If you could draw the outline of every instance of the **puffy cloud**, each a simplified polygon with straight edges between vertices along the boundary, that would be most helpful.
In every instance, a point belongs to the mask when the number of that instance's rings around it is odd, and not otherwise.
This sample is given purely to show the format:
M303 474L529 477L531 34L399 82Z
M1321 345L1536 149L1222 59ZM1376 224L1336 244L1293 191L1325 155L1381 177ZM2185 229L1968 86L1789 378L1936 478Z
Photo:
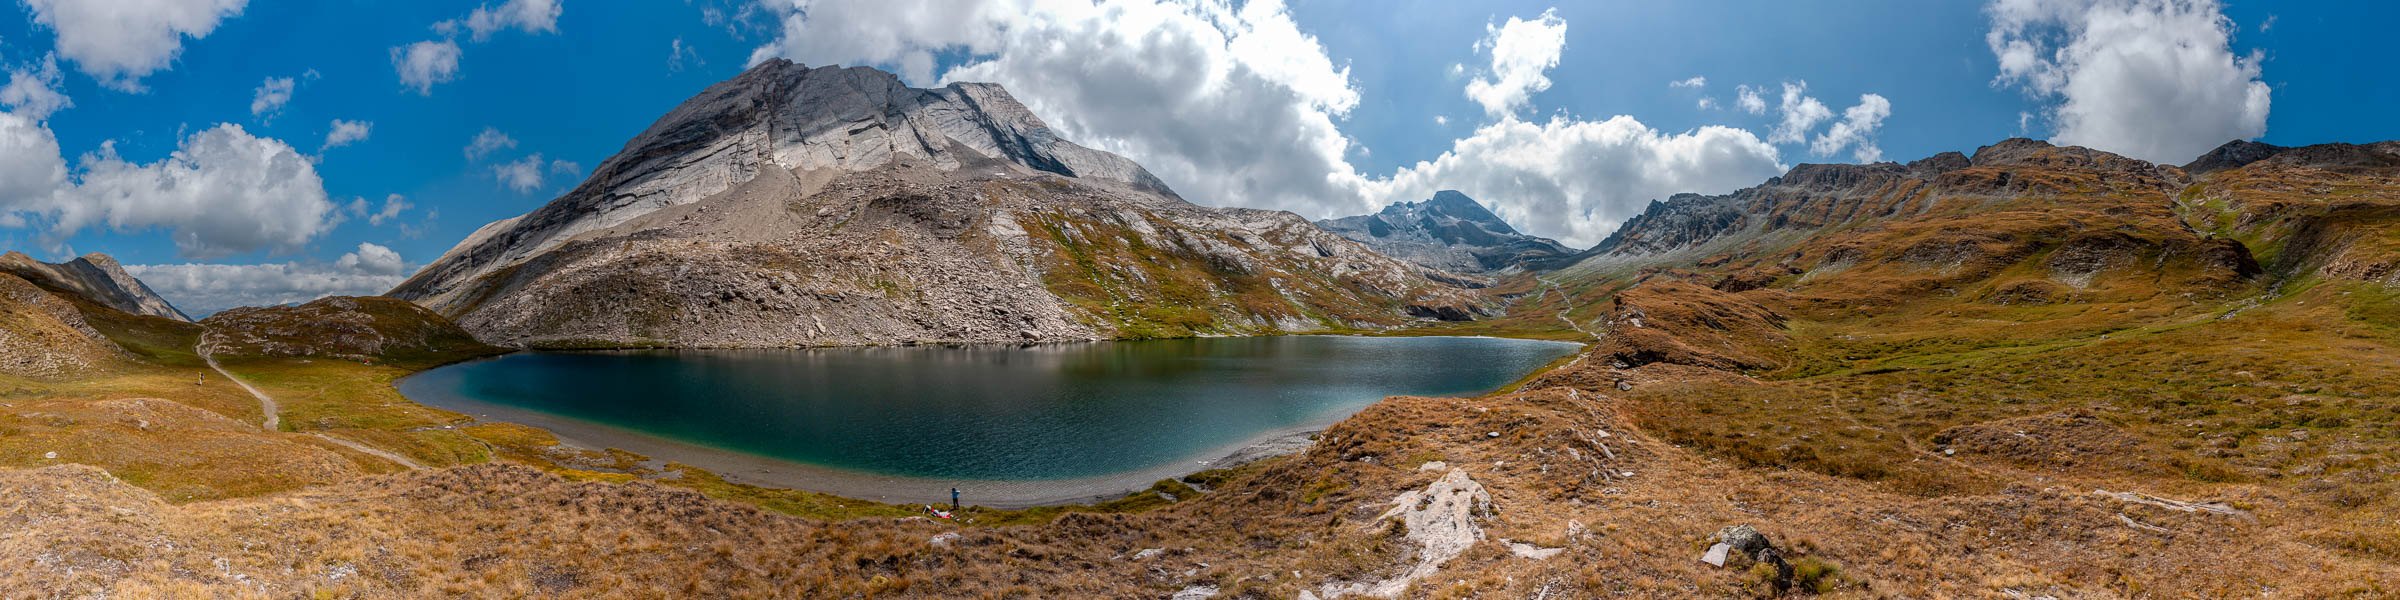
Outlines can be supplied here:
M1700 88L1705 86L1706 82L1706 78L1701 76L1695 76L1687 79L1672 81L1669 84L1670 87L1684 88Z
M1832 155L1847 147L1855 146L1854 157L1858 162L1869 163L1882 160L1880 150L1876 143L1875 136L1882 121L1890 115L1891 107L1888 100L1878 94L1862 94L1860 103L1845 110L1843 119L1832 126L1812 142L1811 151L1818 156Z
M328 133L320 151L348 145L365 140L370 136L373 123L366 121L354 121L335 119L330 122Z
M122 231L161 228L171 229L180 254L188 258L211 259L254 250L296 248L332 227L335 214L311 161L280 140L252 136L239 125L223 124L187 137L170 157L143 165L120 159L110 142L78 160L79 183L61 192L48 211L54 236L64 236L87 227L103 225Z
M577 162L560 159L551 162L550 166L550 170L555 173L570 175L580 175L584 168Z
M495 178L503 186L521 194L530 193L541 188L544 182L544 163L540 154L536 153L517 161L493 165L492 170Z
M250 111L254 116L267 115L278 111L289 102L296 88L296 83L293 78L285 77L281 78L269 77L254 91L254 98L250 106Z
M263 306L298 303L334 295L364 296L381 294L403 282L413 269L395 251L375 244L361 243L357 250L343 255L331 264L293 262L243 265L205 264L125 265L126 270L179 308L197 317L240 306Z
M399 216L414 205L405 200L404 196L395 193L388 195L377 211L369 213L368 202L364 197L357 197L345 206L344 210L351 218L366 218L371 226L379 226Z
M1775 143L1799 143L1806 140L1809 132L1819 123L1832 116L1831 110L1818 100L1805 95L1807 83L1802 81L1784 83L1779 107L1780 121L1771 131L1767 141Z
M1696 103L1696 107L1701 110L1714 110L1720 108L1719 103L1713 98L1704 96L1697 99Z
M438 41L427 40L402 47L394 47L389 50L390 58L404 87L415 89L418 94L429 96L434 85L452 80L458 71L461 51L456 43L448 40Z
M54 202L54 197L67 181L68 172L58 143L53 133L33 118L9 112L0 112L0 226L21 227L25 226L23 212L42 212Z
M511 137L493 127L488 126L476 135L462 151L468 161L476 161L493 151L504 149L515 148L519 143Z
M461 26L470 31L473 41L480 42L488 40L491 34L512 28L528 33L557 33L556 22L564 11L559 0L509 0L497 8L486 5L477 6L462 22L457 20L445 21L433 25L436 31L453 35Z
M1537 124L1510 118L1482 127L1438 158L1401 169L1388 179L1368 183L1370 194L1380 202L1423 200L1441 189L1456 189L1484 203L1510 222L1533 234L1553 237L1574 246L1591 246L1609 234L1619 222L1641 212L1649 201L1684 192L1721 193L1757 184L1784 171L1776 148L1744 130L1713 125L1682 133L1662 132L1626 115L1595 122L1559 117Z
M1763 115L1767 107L1757 88L1746 85L1737 85L1737 106L1745 112L1754 115Z
M37 122L46 120L48 116L59 110L73 105L71 99L56 90L62 79L61 73L56 63L56 54L46 55L38 64L9 69L9 80L6 86L0 88L0 105L4 105L17 114Z
M2271 98L2270 87L2261 80L2262 54L2235 55L2230 46L2234 27L2216 0L1996 0L1985 7L1993 25L1985 38L2000 67L1994 84L2021 88L2028 96L2049 104L2045 110L2054 130L2053 143L2086 146L2152 161L2181 163L2229 140L2264 136Z
M58 54L76 63L79 69L110 88L133 92L144 90L139 79L167 67L179 55L183 37L198 39L208 36L223 19L240 14L248 0L24 0L35 21L54 30Z
M1466 86L1466 95L1484 108L1488 115L1496 117L1513 113L1520 107L1528 103L1531 95L1547 89L1552 85L1545 72L1557 65L1565 46L1566 22L1550 8L1532 22L1512 17L1502 26L1487 25L1487 35L1474 46L1478 52L1489 51L1492 61L1488 79L1479 75Z
M777 0L766 5L781 24L781 35L753 52L752 61L781 56L809 64L867 64L894 70L917 85L958 81L999 82L1068 140L1135 159L1195 203L1290 210L1314 218L1371 212L1388 202L1422 199L1441 189L1460 188L1531 231L1589 245L1652 200L1683 192L1721 192L1756 184L1783 171L1778 148L1739 128L1705 127L1682 133L1660 132L1626 116L1596 122L1562 116L1541 124L1522 121L1503 87L1520 96L1539 92L1535 79L1558 61L1565 23L1553 13L1486 28L1490 36L1474 50L1492 53L1493 69L1458 67L1449 75L1460 81L1479 78L1503 107L1496 118L1441 156L1379 178L1363 175L1344 157L1360 149L1336 126L1360 100L1346 67L1296 26L1279 0L1256 0L1240 5L1214 0L894 0L867 2ZM967 58L931 81L937 56Z
M340 270L368 275L403 275L406 264L397 253L384 246L362 242L356 251L344 255L335 262L335 267Z
M1362 209L1351 166L1343 156L1354 147L1334 124L1360 101L1344 67L1334 64L1314 38L1301 33L1279 0L1253 0L1236 9L1222 2L1164 2L1148 0L898 0L886 2L811 2L782 1L769 5L782 24L780 37L753 52L753 60L780 56L811 64L871 64L889 67L918 85L926 85L937 53L975 57L941 75L940 81L980 81L1001 83L1068 140L1134 158L1189 199L1205 204L1274 207L1313 213Z

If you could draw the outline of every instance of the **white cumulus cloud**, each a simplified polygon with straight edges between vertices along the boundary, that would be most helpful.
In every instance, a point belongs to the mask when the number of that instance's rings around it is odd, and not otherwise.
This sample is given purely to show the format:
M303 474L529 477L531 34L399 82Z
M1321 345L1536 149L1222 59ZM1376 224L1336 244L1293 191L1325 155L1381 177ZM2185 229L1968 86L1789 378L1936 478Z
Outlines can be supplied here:
M1824 133L1815 138L1811 145L1812 154L1826 156L1838 153L1845 148L1854 148L1853 156L1858 162L1867 163L1881 161L1881 153L1875 138L1882 122L1891 112L1890 102L1878 94L1862 94L1859 103L1845 110L1842 119L1834 124Z
M906 0L803 3L785 0L768 5L781 24L781 36L753 52L753 61L780 56L811 64L867 64L891 68L916 85L956 81L999 82L1070 141L1135 158L1187 198L1204 204L1276 207L1315 213L1334 207L1350 212L1362 208L1345 154L1356 147L1334 125L1360 100L1344 66L1331 61L1313 37L1301 34L1279 0L1253 0L1236 9L1220 2L1185 3L1144 0ZM956 52L975 57L930 81L935 52Z
M149 164L134 163L119 158L110 143L78 160L78 184L62 192L50 209L53 235L65 235L94 225L129 231L157 228L170 229L180 255L207 260L260 249L293 250L331 228L334 210L311 161L280 140L252 136L239 125L222 124L187 137L171 156Z
M1737 98L1736 103L1739 108L1745 112L1754 115L1763 115L1767 108L1766 103L1759 93L1759 89L1745 84L1737 86Z
M0 88L0 106L5 106L19 115L38 122L45 120L56 111L73 105L72 100L57 90L62 78L61 72L57 66L55 54L46 55L39 63L8 69L8 83Z
M1820 101L1806 95L1806 81L1783 83L1779 108L1780 122L1771 130L1767 140L1774 143L1799 143L1806 140L1809 133L1819 123L1832 116L1831 110Z
M1370 193L1381 202L1424 200L1440 189L1457 189L1481 202L1521 229L1585 248L1607 236L1620 221L1639 213L1649 201L1684 192L1723 193L1757 184L1784 171L1777 149L1746 130L1713 125L1682 133L1663 132L1624 115L1602 121L1587 121L1558 117L1540 124L1509 118L1484 126L1437 158L1401 169L1388 179L1369 183Z
M365 140L370 136L373 123L366 121L355 121L335 119L330 122L328 133L320 151L348 145Z
M1565 47L1566 22L1551 9L1546 11L1535 20L1527 21L1512 16L1503 26L1487 25L1487 35L1474 46L1478 52L1489 51L1492 61L1488 76L1479 76L1467 84L1466 94L1494 117L1514 113L1519 108L1529 103L1531 95L1548 89L1552 83L1545 73L1557 65Z
M111 88L132 92L144 91L141 78L166 68L181 53L183 38L202 39L211 33L223 19L241 14L248 0L23 0L36 22L56 32L56 53L76 63L78 69Z
M1669 87L1686 88L1700 88L1705 86L1706 82L1706 78L1701 76L1695 76L1687 79L1671 81Z
M2261 80L2262 54L2236 55L2230 46L2235 27L2216 0L1996 0L1985 7L1993 25L1985 38L1999 65L1995 84L2016 87L2045 104L2055 143L2084 146L2157 162L2182 163L2226 141L2264 136L2271 102L2270 87Z
M67 181L68 173L59 145L53 133L35 119L9 112L0 112L0 225L11 227L25 227L25 213L45 212L55 200L55 196Z
M452 80L458 71L461 51L457 44L449 40L435 41L428 40L401 47L394 47L389 50L390 58L404 87L414 89L419 95L430 95L434 85Z
M463 150L466 159L470 161L476 161L495 150L515 148L519 143L511 137L493 127L487 126L473 138Z
M123 232L168 229L182 257L210 259L261 249L292 251L331 228L338 217L310 160L280 140L252 136L239 125L223 124L186 137L172 155L151 163L135 163L118 157L113 140L79 159L72 173L66 168L53 134L41 124L10 113L0 113L0 182L0 226L25 227L45 223L44 243L56 250L75 233L95 226Z
M487 41L491 34L513 28L528 33L557 33L556 22L564 11L559 0L509 0L496 8L486 5L477 6L463 21L454 20L437 23L434 28L443 33L454 33L462 26L470 32L474 42Z
M492 167L494 177L502 186L522 194L532 192L541 188L544 182L544 164L541 154L536 153L517 161L498 164Z
M413 267L388 247L362 242L356 251L346 253L331 264L298 262L238 265L189 263L183 264L125 265L126 270L180 309L198 318L227 309L245 306L268 306L306 302L327 296L362 296L383 294L407 278Z
M288 77L278 78L269 76L254 92L254 98L249 108L253 116L269 115L278 111L290 101L296 87L295 79Z
M1704 127L1681 133L1658 131L1627 115L1594 122L1569 115L1531 123L1516 115L1562 57L1565 21L1553 12L1488 27L1475 64L1444 69L1457 81L1480 80L1479 90L1499 107L1488 123L1438 157L1379 177L1362 174L1345 157L1363 151L1338 126L1361 100L1346 62L1332 59L1276 0L1233 3L1214 0L772 0L764 5L781 26L776 39L753 50L752 62L780 56L813 65L871 65L893 70L916 86L967 80L1000 83L1069 141L1132 157L1194 203L1289 210L1314 219L1372 212L1389 202L1421 200L1441 189L1462 189L1533 233L1590 245L1652 200L1683 192L1726 192L1782 173L1779 149L1738 128ZM936 74L936 56L967 57L956 66Z

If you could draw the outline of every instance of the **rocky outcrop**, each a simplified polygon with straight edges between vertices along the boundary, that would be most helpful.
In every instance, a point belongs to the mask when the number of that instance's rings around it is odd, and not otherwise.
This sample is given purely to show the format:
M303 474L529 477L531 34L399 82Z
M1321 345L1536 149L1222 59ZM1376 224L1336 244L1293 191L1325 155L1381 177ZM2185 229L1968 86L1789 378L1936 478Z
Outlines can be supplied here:
M388 294L423 304L489 341L546 347L831 345L1036 341L1388 327L1416 320L1415 314L1471 317L1489 310L1460 284L1479 283L1390 259L1285 212L1203 207L1186 202L1132 161L1064 141L997 85L960 83L937 89L910 89L890 74L868 68L809 68L778 59L711 87L660 119L573 191L526 215L487 225Z
M13 274L46 289L67 292L109 308L132 314L154 316L188 322L189 318L128 273L112 257L94 252L64 263L44 263L19 252L12 251L0 256L0 272Z
M329 297L297 305L234 308L217 313L199 322L208 329L203 339L204 350L211 355L236 355L333 358L347 360L438 360L448 357L496 352L447 320L414 303L383 297Z
M1426 201L1395 203L1377 213L1317 221L1317 225L1389 256L1456 273L1486 273L1523 270L1539 270L1559 267L1576 251L1553 240L1520 233L1476 201L1459 192L1445 189Z
M120 347L87 324L80 311L67 301L15 275L0 272L0 373L19 376L44 377L82 372L126 355Z

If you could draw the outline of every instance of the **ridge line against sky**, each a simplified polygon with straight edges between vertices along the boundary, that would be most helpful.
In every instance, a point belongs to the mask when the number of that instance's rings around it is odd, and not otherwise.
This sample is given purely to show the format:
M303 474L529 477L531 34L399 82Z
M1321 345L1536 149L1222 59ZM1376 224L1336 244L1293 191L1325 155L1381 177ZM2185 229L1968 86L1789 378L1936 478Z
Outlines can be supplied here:
M585 170L688 95L765 58L885 67L915 86L982 80L1002 84L1069 140L1136 159L1194 202L1291 210L1313 219L1362 213L1458 188L1524 231L1586 247L1651 201L1679 192L1721 193L1756 184L1800 162L1901 161L2023 134L2177 164L2232 138L2304 143L2394 138L2395 118L2367 108L2396 85L2341 60L2327 42L2394 15L2392 6L2257 7L2204 0L1993 0L1982 4L1863 2L1840 10L1749 4L1223 2L1219 0L697 0L629 5L557 0L504 0L343 7L289 0L145 0L146 10L111 10L120 0L20 0L20 19L0 19L0 243L54 260L93 249L114 254L187 312L383 291L487 221L523 214L580 180Z

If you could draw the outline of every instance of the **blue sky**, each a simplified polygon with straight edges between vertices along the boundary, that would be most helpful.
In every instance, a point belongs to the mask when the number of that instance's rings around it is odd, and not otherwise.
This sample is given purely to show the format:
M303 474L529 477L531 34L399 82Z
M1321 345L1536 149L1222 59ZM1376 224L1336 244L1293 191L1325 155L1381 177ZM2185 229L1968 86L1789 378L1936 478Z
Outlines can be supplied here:
M889 67L919 86L966 79L1000 81L1075 141L1135 157L1198 203L1289 209L1314 218L1354 213L1450 187L1468 191L1526 229L1579 244L1595 240L1650 199L1681 191L1728 192L1803 161L1908 160L2022 135L2083 143L2132 155L2177 153L2198 142L2152 139L2178 133L2294 144L2400 138L2400 76L2369 48L2400 15L2392 3L2220 4L2195 0L1998 0L1994 2L1335 2L1153 4L1145 0L926 0L821 2L801 11L789 0L392 2L267 0L168 0L192 9L162 17L76 16L76 8L112 0L25 0L0 20L0 69L71 104L0 95L16 124L0 133L0 183L0 245L52 260L95 250L148 269L141 276L192 312L333 293L377 293L487 221L519 215L564 192L652 120L696 91L764 57ZM455 70L434 82L404 83L405 48L445 40L458 48ZM2142 42L2201 42L2205 55L2166 65L2107 62L2110 55L2140 54ZM209 194L153 184L169 167L204 172L235 160L268 161L206 182ZM1797 96L1823 109L1796 138L1772 139L1789 115L1783 90L1805 81ZM1201 90L1160 66L1185 58L1222 69L1220 83ZM2038 44L2034 65L2005 73L1994 35ZM371 123L363 140L325 149L334 120ZM1487 107L1465 90L1482 79L1519 102ZM473 158L465 149L487 127L514 141ZM261 86L289 77L288 100L261 107ZM297 158L318 181L263 181L303 170L262 156ZM1761 91L1758 113L1740 107L1736 85ZM2113 24L2155 22L2135 35L2100 34ZM33 182L48 164L64 167L64 183ZM55 153L5 142L54 138ZM1533 61L1512 79L1502 55ZM83 162L107 148L115 171ZM1889 108L1851 114L1871 94ZM2067 47L2092 51L2077 60L2052 54ZM512 181L496 167L531 164ZM1853 136L1827 141L1849 119ZM169 156L189 144L190 165Z

